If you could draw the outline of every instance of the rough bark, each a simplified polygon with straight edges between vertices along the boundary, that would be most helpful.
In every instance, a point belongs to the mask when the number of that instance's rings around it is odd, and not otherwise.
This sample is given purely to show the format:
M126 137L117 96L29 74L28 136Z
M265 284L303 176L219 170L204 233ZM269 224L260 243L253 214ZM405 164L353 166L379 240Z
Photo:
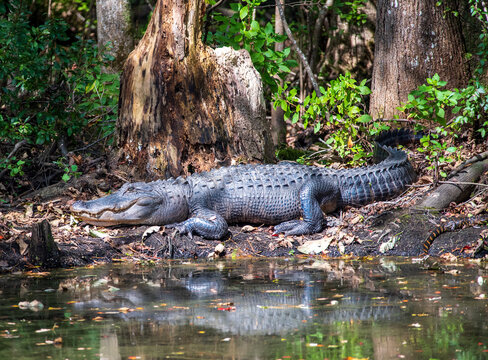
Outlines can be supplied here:
M488 160L486 160L475 163L449 180L453 182L459 182L459 184L442 184L432 192L428 193L416 207L423 208L435 209L439 210L448 207L451 202L459 203L468 199L473 191L475 187L474 183L478 181L481 175L488 170Z
M400 1L378 0L377 7L377 23L375 37L375 49L370 112L373 118L385 117L390 118L401 113L395 108L407 100L407 94L423 83L426 78L438 73L441 79L448 81L448 87L452 88L465 86L469 76L467 64L464 59L464 44L459 19L453 15L451 9L457 9L457 0L443 0L438 7L435 0L424 0Z
M35 265L39 265L44 267L53 268L59 266L59 250L54 241L49 222L44 220L40 223L34 224L32 228L32 235L27 254L30 262Z
M104 47L109 41L112 48L106 52L115 57L110 70L120 71L127 57L134 47L134 42L130 32L130 8L127 0L96 0L97 24L97 30L98 44L100 48Z
M202 45L200 32L205 5L203 0L159 0L144 36L125 64L121 82L117 131L121 154L143 177L175 176L196 170L207 170L219 164L229 164L235 158L251 160L268 161L274 158L269 126L266 121L260 76L253 67L248 53L244 51L236 52L231 49L215 51Z
M272 104L271 106L271 132L274 146L278 146L286 143L286 124L284 118L284 112L282 108L277 106L276 110ZM275 33L282 35L284 34L284 30L283 23L280 16L278 7L275 7ZM283 51L284 47L284 42L277 42L274 47L275 51ZM283 82L280 78L280 85L283 86ZM284 0L280 0L282 4Z

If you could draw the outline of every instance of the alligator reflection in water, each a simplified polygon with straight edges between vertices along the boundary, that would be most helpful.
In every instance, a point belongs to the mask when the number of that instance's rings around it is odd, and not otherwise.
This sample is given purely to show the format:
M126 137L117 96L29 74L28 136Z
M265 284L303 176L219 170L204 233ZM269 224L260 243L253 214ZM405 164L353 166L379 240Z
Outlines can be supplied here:
M212 328L224 334L241 335L283 335L307 326L308 322L321 323L346 322L353 320L387 320L404 315L400 308L401 298L390 295L349 291L345 293L324 292L324 283L313 273L302 272L275 275L274 282L264 281L245 281L229 278L219 271L208 271L204 270L179 280L173 280L163 286L155 286L142 283L135 288L121 289L117 292L117 297L109 299L99 298L74 304L76 311L87 312L94 311L129 320L148 320L163 325L181 326L190 325L206 328ZM123 306L142 309L137 311L123 312L115 311ZM164 307L158 307L162 302Z
M488 313L488 265L469 263L446 266L446 272L427 270L422 265L403 259L326 261L307 259L252 260L194 263L170 262L154 267L116 265L49 273L36 277L14 274L0 278L0 359L16 357L28 360L43 358L63 359L92 358L114 359L129 358L273 359L284 358L328 359L361 358L387 359L400 358L412 359L447 358L481 359L487 352L488 325L485 320ZM19 302L38 300L44 304L44 309L27 310L18 307ZM54 349L52 345L58 337L63 343Z

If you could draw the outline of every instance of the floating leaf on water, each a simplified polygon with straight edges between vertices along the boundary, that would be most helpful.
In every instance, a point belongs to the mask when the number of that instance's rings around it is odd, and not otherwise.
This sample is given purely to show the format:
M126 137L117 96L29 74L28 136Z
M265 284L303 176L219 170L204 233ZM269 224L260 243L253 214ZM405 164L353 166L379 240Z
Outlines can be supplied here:
M52 329L48 328L42 328L35 331L37 333L42 333L52 331Z
M98 287L104 285L108 283L108 280L104 278L100 278L102 279L99 279L92 284L93 287Z

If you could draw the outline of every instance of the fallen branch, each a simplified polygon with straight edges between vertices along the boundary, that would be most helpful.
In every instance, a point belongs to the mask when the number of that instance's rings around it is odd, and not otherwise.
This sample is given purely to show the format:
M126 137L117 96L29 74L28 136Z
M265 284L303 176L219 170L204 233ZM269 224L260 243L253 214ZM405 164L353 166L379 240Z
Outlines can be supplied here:
M450 173L448 178L451 178L455 176L468 165L472 164L479 161L482 161L488 158L488 151L476 155L460 164L459 166Z
M459 203L468 199L476 186L480 185L477 182L481 175L488 170L488 160L486 159L475 163L455 176L451 181L443 181L441 185L432 192L426 195L417 207L423 208L436 209L438 210L446 208L452 202Z

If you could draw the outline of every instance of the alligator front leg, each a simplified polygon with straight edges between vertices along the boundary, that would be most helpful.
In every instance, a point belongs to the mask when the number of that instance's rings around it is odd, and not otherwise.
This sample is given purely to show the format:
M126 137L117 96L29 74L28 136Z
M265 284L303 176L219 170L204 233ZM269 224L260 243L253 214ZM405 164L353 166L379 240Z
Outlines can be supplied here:
M221 239L228 233L228 224L222 216L211 210L205 208L194 213L192 217L180 223L166 225L166 228L174 228L182 234L188 234L192 238L193 233L208 239Z
M316 233L322 231L324 220L321 205L330 209L336 207L338 203L340 194L338 188L334 182L330 180L315 180L305 184L300 190L300 203L302 212L303 220L295 220L287 221L275 226L275 233L283 233L286 235L303 235Z

